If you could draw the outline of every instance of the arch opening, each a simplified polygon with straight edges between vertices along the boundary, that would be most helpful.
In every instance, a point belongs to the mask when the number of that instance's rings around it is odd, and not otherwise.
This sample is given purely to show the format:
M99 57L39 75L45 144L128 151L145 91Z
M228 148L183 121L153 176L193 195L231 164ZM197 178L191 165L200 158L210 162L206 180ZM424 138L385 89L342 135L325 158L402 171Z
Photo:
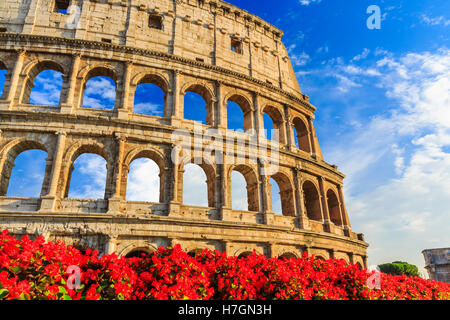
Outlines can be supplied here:
M103 156L95 153L81 152L78 156L74 157L76 159L70 168L69 176L67 181L66 194L65 198L86 199L101 199L105 198L106 181L107 171L107 162Z
M84 80L81 106L84 108L99 109L105 109L114 110L117 102L117 79L115 73L110 69L103 67L98 67L91 70L87 75Z
M4 93L7 74L8 72L6 65L2 62L0 60L0 98L4 98L5 92Z
M198 84L193 84L187 88L184 92L184 101L183 105L184 119L190 120L202 123L202 124L211 126L214 125L213 112L213 98L211 94L205 86Z
M227 101L227 128L231 130L248 132L253 129L252 118L252 109L248 101L243 96L237 95L232 95Z
M251 167L244 165L238 165L232 169L229 175L228 180L228 185L231 186L232 184L232 176L234 176L236 185L238 182L239 184L236 191L241 191L246 194L246 198L241 194L237 194L236 198L239 203L239 207L246 208L245 211L259 212L259 205L258 184L259 186L257 175ZM244 182L241 177L242 175L244 179L246 191L244 191L243 184ZM244 199L248 200L245 204ZM233 201L233 198L230 200ZM229 204L232 205L232 203Z
M133 160L129 167L130 169L128 175L126 197L127 201L139 201L156 203L161 202L161 192L160 169L158 165L154 160L147 158L139 158L134 160Z
M272 212L278 215L282 215L283 211L282 206L282 202L280 194L280 188L277 182L272 178L270 178L271 191L272 203Z
M238 255L238 259L246 258L250 256L252 253L253 252L247 251L245 252L244 252Z
M284 131L283 130L284 119L282 114L276 107L270 106L266 106L263 111L263 119L264 123L265 135L267 139L281 143L285 143Z
M295 259L298 257L294 254L289 252L285 252L287 253L284 253L278 257L278 259L283 260Z
M187 163L184 167L181 173L183 174L182 180L183 190L182 200L183 204L201 207L215 207L215 184L216 182L214 170L211 166L204 164L199 165L192 163Z
M47 152L40 149L27 149L29 150L21 151L18 155L10 154L8 157L3 170L5 177L2 177L2 183L5 183L7 188L5 196L9 197L26 197L39 198L43 193L43 187L45 175L47 168L46 160L47 158Z
M167 85L159 76L153 75L147 75L141 79L137 85L136 90L134 96L134 101L133 112L137 114L149 115L153 116L157 116L161 117L166 115L167 93Z
M60 103L61 94L63 82L63 75L61 72L52 70L45 70L38 74L34 81L34 86L31 91L30 96L30 104L35 105L58 106Z
M127 254L126 253L125 258L129 259L130 258L141 258L152 254L153 252L150 250L134 249L136 250L133 250Z
M338 226L342 226L343 224L341 217L340 204L336 195L332 190L328 190L327 195L327 203L329 211L331 221L336 225Z
M318 191L315 185L311 181L306 181L303 185L304 204L306 209L307 217L312 220L319 221L323 221L320 203L320 196Z
M52 61L42 61L33 66L27 75L24 85L23 93L21 101L25 104L56 106L60 103L63 92L62 91L64 73L64 69L57 63Z
M231 191L232 209L235 210L247 211L249 208L248 194L246 188L247 183L245 178L243 174L238 171L233 170L231 174Z
M272 200L273 212L281 214L285 216L289 216L293 217L296 215L295 208L294 190L290 180L285 174L279 172L271 177L272 192L278 192L278 195L272 194ZM273 202L274 198L277 202L276 212L274 209Z
M296 138L295 140L297 148L300 150L310 153L311 151L309 136L309 132L307 127L303 121L299 118L295 118L293 121L293 129L295 133Z

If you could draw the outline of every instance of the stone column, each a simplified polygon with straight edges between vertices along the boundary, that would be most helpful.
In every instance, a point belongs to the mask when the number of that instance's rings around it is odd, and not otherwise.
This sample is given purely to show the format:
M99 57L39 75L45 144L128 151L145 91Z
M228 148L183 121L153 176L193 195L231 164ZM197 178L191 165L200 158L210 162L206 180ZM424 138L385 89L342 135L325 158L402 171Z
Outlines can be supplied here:
M105 250L107 255L109 255L115 252L117 244L116 241L116 239L112 237L114 236L109 235L108 237L108 241L107 241Z
M271 191L270 176L265 176L264 164L260 163L258 166L259 176L261 180L260 186L260 190L261 206L260 210L263 214L264 218L264 223L268 225L273 225L274 221L274 214L272 211L272 202Z
M72 113L74 110L74 102L75 92L77 80L77 73L78 75L81 59L81 55L75 55L73 59L71 71L71 73L68 80L68 88L65 101L61 106L61 113Z
M294 185L294 192L296 204L296 211L298 223L298 228L303 229L309 229L308 220L306 214L306 210L304 202L302 185L302 181L300 171L300 167L298 167L293 169Z
M226 129L228 125L227 120L227 107L226 102L224 106L223 95L223 85L221 81L216 81L216 88L217 108L217 125L218 129Z
M131 78L132 66L133 66L132 62L128 61L124 63L124 71L122 81L122 92L121 99L120 99L122 103L118 106L117 107L117 117L120 119L128 120L129 115L131 107L129 104L130 98L130 90Z
M179 168L180 156L180 148L173 144L171 152L170 159L172 163L170 167L170 181L166 190L170 195L169 199L168 214L170 216L176 216L179 214L182 200L182 189L181 192L181 201L180 198L180 192L179 188L180 180L180 172ZM181 176L183 173L181 171Z
M293 127L292 118L289 111L289 107L288 105L284 105L285 114L286 122L287 140L286 144L287 144L289 150L296 153L297 147L295 143L295 137Z
M180 99L181 99L180 88L180 80L181 72L178 70L174 70L173 73L172 78L173 76L172 85L172 103L171 118L171 122L172 126L177 127L177 128L181 126L181 120L183 116L182 113Z
M57 132L58 137L54 155L53 156L53 163L50 176L50 184L47 195L46 195L41 198L41 202L40 211L54 211L57 199L57 190L62 166L62 162L64 154L66 144L67 134L64 132Z
M126 137L119 135L115 135L116 143L116 148L117 152L113 167L112 183L113 185L112 196L108 200L108 214L120 214L120 205L122 201L121 195L120 190L121 192L121 184L122 168L123 156L125 147Z
M327 198L324 187L324 179L323 177L319 177L320 196L321 200L322 210L323 221L324 223L325 231L330 232L331 232L330 227L331 222L329 214L327 199Z
M22 50L18 52L17 59L14 68L12 72L9 90L4 94L6 105L9 109L15 105L18 101L16 99L16 94L18 89L20 76L26 56L26 50Z
M263 115L260 111L259 102L259 93L255 92L253 94L254 115L254 126L258 140L259 141L262 139L266 140L266 137L264 133L264 122Z

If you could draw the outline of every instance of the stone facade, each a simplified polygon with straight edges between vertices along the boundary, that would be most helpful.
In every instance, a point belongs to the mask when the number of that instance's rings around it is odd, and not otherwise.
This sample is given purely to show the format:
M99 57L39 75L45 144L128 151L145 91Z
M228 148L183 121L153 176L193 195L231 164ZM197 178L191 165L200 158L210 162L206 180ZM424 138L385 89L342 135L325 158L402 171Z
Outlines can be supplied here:
M352 231L343 196L343 175L335 166L324 162L313 124L315 108L300 90L285 47L281 41L282 31L253 15L223 1L201 0L71 0L5 0L0 3L0 69L7 69L6 80L0 102L0 226L18 234L34 234L95 247L102 252L116 252L123 256L137 250L150 252L159 246L169 246L179 242L187 251L204 248L218 249L238 256L255 250L268 256L300 256L304 251L324 258L335 257L367 267L367 245L362 235ZM223 155L232 162L220 164L205 160L201 165L208 179L208 208L183 205L183 166L191 160L172 162L175 146L172 133L181 127L191 133L200 125L184 118L184 96L186 92L197 92L207 103L207 120L200 130L207 135L227 134L227 101L236 102L243 110L246 142L241 149ZM48 155L41 198L6 197L10 177L16 156L30 149L44 150ZM68 191L74 161L83 153L96 153L107 161L107 178L104 199L69 199ZM139 158L150 158L159 165L161 198L159 203L126 202L127 175L131 162ZM48 68L63 73L63 82L59 106L38 106L30 104L30 95L37 75ZM82 108L85 83L94 76L109 76L116 84L116 102L113 110ZM165 91L165 108L163 117L142 115L132 112L137 85L151 82ZM279 170L269 175L264 157L251 151L256 145L265 144L263 116L266 112L279 132ZM249 211L232 210L230 174L234 170L243 174L247 183ZM283 216L272 213L270 177L280 185ZM57 11L71 4L77 9L70 16Z
M443 248L441 249L431 249L423 250L422 253L424 255L425 263L425 268L429 274L429 278L433 280L445 282L450 284L450 248Z

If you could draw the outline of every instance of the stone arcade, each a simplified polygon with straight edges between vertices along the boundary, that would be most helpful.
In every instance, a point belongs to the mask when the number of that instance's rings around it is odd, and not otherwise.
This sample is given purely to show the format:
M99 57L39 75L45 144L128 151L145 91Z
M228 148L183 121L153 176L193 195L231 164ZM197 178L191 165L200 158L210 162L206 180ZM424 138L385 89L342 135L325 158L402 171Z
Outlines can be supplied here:
M205 248L221 250L236 256L245 255L254 250L268 256L297 257L306 252L326 259L332 256L367 267L367 245L362 235L352 231L343 196L343 174L323 159L313 125L315 108L300 90L285 47L281 41L282 31L246 11L219 0L33 0L29 1L3 0L0 4L0 69L8 70L0 102L0 226L16 234L44 235L50 241L61 239L65 242L93 247L103 252L127 255L140 251L150 252L161 246L180 244L187 252ZM171 160L172 149L171 135L178 127L193 131L194 122L184 118L184 94L195 91L206 101L207 114L204 129L213 128L225 134L227 130L227 101L233 101L241 107L244 117L244 128L252 138L246 145L265 142L263 115L268 114L279 131L280 170L272 176L264 175L264 163L217 164L206 162L201 165L207 177L209 208L183 205L183 168L192 158L176 166ZM16 157L23 152L34 149L44 150L48 156L40 198L6 197L9 181ZM107 164L106 190L103 199L70 199L68 193L74 161L85 152L103 156ZM160 170L160 202L156 203L126 201L127 174L131 163L139 158L148 158L156 162ZM82 108L85 83L96 75L110 77L117 86L114 110ZM59 106L30 105L30 96L36 76L45 69L62 73L63 82ZM133 113L135 90L142 83L153 83L165 91L165 110L161 118ZM247 183L248 211L232 210L230 175L234 171L242 172ZM273 214L270 190L270 177L279 184L283 215ZM69 5L78 6L78 20L70 27L67 14L62 13Z

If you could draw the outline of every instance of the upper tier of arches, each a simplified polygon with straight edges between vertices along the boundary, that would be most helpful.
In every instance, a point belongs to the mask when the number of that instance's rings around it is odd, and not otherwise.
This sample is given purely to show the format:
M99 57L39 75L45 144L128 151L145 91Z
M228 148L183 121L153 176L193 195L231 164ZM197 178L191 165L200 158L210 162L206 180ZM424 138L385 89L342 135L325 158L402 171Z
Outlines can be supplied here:
M228 128L232 117L237 118L241 127L229 128L262 137L266 136L295 152L299 150L321 158L320 149L315 137L311 112L297 110L292 106L277 101L275 97L266 97L254 92L223 83L165 69L149 67L143 65L111 61L107 62L86 57L63 55L50 55L43 58L39 54L20 52L16 54L9 52L0 52L0 69L7 70L4 80L0 102L9 104L8 109L21 108L33 106L31 98L36 92L45 98L55 97L52 102L49 98L47 103L38 103L53 112L89 114L89 108L98 114L110 115L129 120L161 121L170 124L176 119L186 122L183 127L191 127L197 122L212 128ZM60 87L46 85L39 77L49 70L62 80ZM230 103L238 107L239 112L229 110ZM109 101L109 106L99 103L101 99ZM271 124L267 125L264 117L271 118ZM187 99L192 95L199 98Z
M120 1L113 5L108 1L53 0L35 2L31 1L6 0L8 5L0 7L1 27L4 33L23 34L98 43L102 46L124 46L141 50L147 50L194 61L198 64L212 65L249 76L282 89L294 95L302 96L287 50L281 40L283 32L260 18L223 1L201 0L179 0L175 1L159 0L142 0L138 4L127 1ZM76 9L67 10L71 6Z

